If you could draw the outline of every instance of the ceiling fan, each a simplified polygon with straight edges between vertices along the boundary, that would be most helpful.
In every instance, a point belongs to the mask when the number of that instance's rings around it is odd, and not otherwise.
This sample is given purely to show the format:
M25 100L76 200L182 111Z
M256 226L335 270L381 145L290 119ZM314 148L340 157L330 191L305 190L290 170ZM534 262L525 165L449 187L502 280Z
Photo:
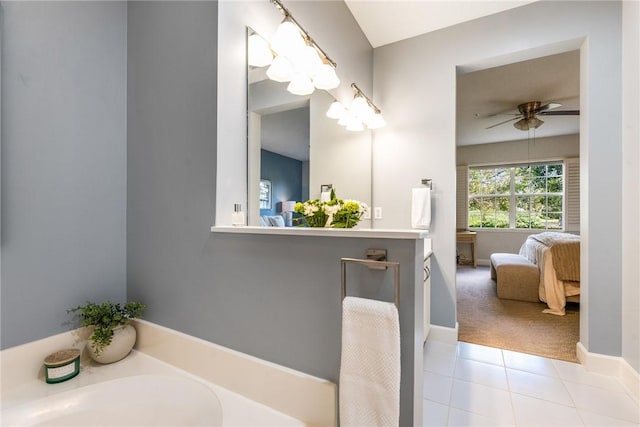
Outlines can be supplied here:
M513 114L516 117L497 123L486 128L489 129L517 120L513 125L516 128L520 130L527 131L532 128L535 129L542 125L545 122L541 120L536 116L542 116L546 115L550 116L567 115L579 115L579 110L570 110L550 111L562 106L562 104L556 103L549 103L542 105L541 101L531 101L518 105L519 113Z

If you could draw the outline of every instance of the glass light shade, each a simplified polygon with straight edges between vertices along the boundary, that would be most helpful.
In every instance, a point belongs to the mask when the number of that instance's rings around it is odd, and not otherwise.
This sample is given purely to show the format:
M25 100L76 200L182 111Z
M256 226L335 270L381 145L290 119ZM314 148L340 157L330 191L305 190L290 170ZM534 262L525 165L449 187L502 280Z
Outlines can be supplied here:
M272 49L279 55L287 56L292 58L295 57L298 52L304 48L306 44L297 26L289 20L285 18L285 19L278 27L272 41Z
M528 123L526 119L521 119L513 124L514 127L520 130L522 130L524 131L529 129Z
M324 90L328 90L333 89L339 86L340 81L333 66L327 63L323 63L317 70L314 75L314 84L316 88Z
M357 117L351 117L348 122L346 128L349 131L362 131L364 130L364 126L361 120Z
M248 40L248 62L250 66L257 67L264 67L271 64L273 57L271 50L266 40L257 34L252 34Z
M293 67L290 61L286 58L282 56L277 56L273 61L268 69L266 73L269 79L279 82L287 82L292 80L293 74Z
M366 121L367 127L370 129L377 129L386 126L386 122L382 116L381 113L375 113Z
M318 53L315 48L307 44L303 49L297 52L297 56L293 59L295 64L297 68L309 76L313 76L322 65L322 61L320 58Z
M369 118L374 115L374 112L368 103L366 99L362 96L356 96L353 101L349 109L352 114L360 118L361 121L368 121Z
M529 128L537 128L543 124L545 122L535 117L531 118L528 121Z
M351 114L349 110L345 110L345 114L342 115L338 120L338 124L342 126L347 126L352 119L353 118L354 118L352 114Z
M305 74L301 72L295 72L293 77L287 88L288 91L293 94L302 96L309 95L313 92L315 88L309 77Z
M535 117L533 117L528 119L524 118L518 121L513 124L517 129L525 131L533 128L533 129L537 128L543 124L545 122Z
M346 108L339 102L338 101L334 101L330 106L327 112L326 111L326 116L333 119L341 119L347 112Z

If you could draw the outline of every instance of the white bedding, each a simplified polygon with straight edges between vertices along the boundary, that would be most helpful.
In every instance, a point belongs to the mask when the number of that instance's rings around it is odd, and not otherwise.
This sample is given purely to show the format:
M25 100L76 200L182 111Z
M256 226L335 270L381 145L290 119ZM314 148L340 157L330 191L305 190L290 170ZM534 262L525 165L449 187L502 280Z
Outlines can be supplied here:
M539 266L540 272L539 299L547 303L549 308L542 312L558 315L565 315L565 309L567 297L576 296L580 295L580 281L559 280L555 267L551 247L529 236L520 249L520 254L533 263Z

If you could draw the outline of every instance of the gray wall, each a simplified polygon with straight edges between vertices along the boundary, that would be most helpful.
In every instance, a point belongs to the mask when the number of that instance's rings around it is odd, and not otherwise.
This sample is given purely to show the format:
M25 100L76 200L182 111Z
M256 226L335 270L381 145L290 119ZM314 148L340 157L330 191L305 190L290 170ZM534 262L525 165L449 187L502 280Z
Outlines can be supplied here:
M209 311L210 301L199 293L208 288L216 275L204 250L208 242L214 212L216 157L217 2L152 2L128 2L128 127L127 243L128 259L128 298L143 300L148 306L148 319L185 332L199 326L209 328L199 317Z
M583 289L581 311L581 341L590 352L621 356L622 177L621 98L621 4L617 2L550 2L538 2L375 49L374 54L374 91L376 99L386 107L388 127L376 131L374 143L374 200L387 214L380 226L400 227L409 223L410 189L422 178L432 178L434 184L432 226L434 249L431 308L433 324L455 327L455 101L456 67L477 64L504 65L525 51L531 56L541 56L581 48L581 200L583 248Z
M514 141L456 147L456 165L492 165L541 160L542 161L569 158L578 158L580 153L579 135L576 134L545 138L538 138L528 143L526 139Z
M4 23L2 38L2 159L1 348L7 348L68 330L66 309L89 300L125 300L126 285L126 4L121 2L2 2Z
M624 142L623 153L623 215L622 219L623 235L623 281L622 296L623 300L622 315L622 356L636 371L640 372L640 265L640 222L640 163L640 123L638 119L640 115L640 2L624 1L623 6L623 138Z
M147 320L256 356L336 382L339 363L340 335L339 256L362 256L367 246L388 246L388 242L343 239L212 234L216 181L216 111L217 23L218 4L211 2L128 2L128 9L128 297L148 303ZM237 138L224 141L246 147L245 110L242 106ZM415 243L400 242L390 249L392 256L399 257ZM227 109L217 117L228 122L238 119ZM220 98L220 104L237 102L240 97L235 93L232 99ZM230 166L245 168L245 159ZM220 54L220 61L231 53ZM244 25L238 29L244 37Z

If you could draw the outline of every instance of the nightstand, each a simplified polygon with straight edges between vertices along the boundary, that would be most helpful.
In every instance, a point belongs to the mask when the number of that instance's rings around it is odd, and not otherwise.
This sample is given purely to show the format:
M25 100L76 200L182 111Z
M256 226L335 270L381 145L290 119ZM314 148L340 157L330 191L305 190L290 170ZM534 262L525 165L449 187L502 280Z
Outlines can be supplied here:
M477 232L467 231L456 232L456 243L469 243L471 246L472 264L475 269L477 266L476 242Z

